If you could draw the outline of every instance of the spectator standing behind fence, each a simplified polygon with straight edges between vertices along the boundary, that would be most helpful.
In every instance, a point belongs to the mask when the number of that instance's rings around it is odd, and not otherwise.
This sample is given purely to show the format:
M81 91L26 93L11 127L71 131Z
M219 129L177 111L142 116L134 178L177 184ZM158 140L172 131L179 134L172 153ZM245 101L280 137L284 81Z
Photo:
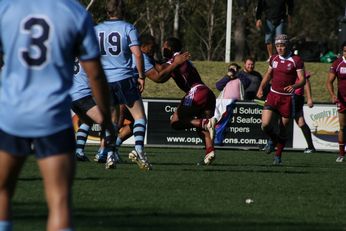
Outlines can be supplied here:
M265 43L267 47L268 57L271 57L273 53L273 45L275 36L282 34L287 34L287 26L292 23L292 17L294 5L294 0L258 0L257 8L256 13L256 26L259 30L263 27L265 35ZM264 26L262 20L262 14L263 12L265 17L264 20Z
M336 162L343 162L345 154L345 141L346 119L345 115L346 111L346 40L341 46L343 54L341 57L334 61L330 68L326 85L331 98L331 101L337 105L338 112L339 124L340 128L338 134L339 152L339 156L337 157ZM334 89L333 83L337 78L337 94L335 94Z

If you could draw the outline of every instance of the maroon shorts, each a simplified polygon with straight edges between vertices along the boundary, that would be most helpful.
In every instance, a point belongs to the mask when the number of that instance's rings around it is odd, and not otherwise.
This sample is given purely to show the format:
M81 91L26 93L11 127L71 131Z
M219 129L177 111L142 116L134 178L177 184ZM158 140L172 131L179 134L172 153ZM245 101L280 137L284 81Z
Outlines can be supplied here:
M294 112L293 105L293 101L294 99L293 95L283 95L270 91L267 97L264 107L264 109L275 111L280 114L280 116L287 118L289 118L293 116Z
M338 111L338 112L343 113L345 113L346 111L346 102L345 102L342 100L338 99L337 103L336 103Z
M190 89L190 91L185 95L181 101L180 108L180 110L184 110L184 117L188 116L189 117L195 117L202 118L205 111L210 111L214 114L216 102L216 98L213 92L206 86L202 84L198 84Z

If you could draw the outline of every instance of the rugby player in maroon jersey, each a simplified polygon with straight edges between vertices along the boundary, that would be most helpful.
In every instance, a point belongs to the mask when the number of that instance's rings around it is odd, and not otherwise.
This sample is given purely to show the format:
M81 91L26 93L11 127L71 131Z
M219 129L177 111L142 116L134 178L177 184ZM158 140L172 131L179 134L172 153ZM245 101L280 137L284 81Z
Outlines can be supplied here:
M196 128L197 132L204 142L206 151L204 159L201 163L207 165L211 164L215 158L214 142L213 142L215 130L215 121L213 118L216 102L216 98L214 94L203 82L198 72L191 61L185 61L171 72L171 76L179 88L186 93L173 115L170 122L173 129L180 130L191 128ZM169 61L156 68L161 69L169 67L174 61L175 57L181 53L182 47L181 41L177 38L171 37L166 40L163 45L163 56Z
M300 57L293 54L289 49L289 41L287 35L282 34L275 37L275 46L278 53L270 57L268 70L265 74L256 96L260 99L263 95L263 89L271 79L271 88L264 106L262 114L262 129L272 140L277 149L276 150L273 164L276 165L281 164L281 157L283 149L284 149L287 137L287 129L290 119L294 117L294 110L293 106L294 94L295 89L303 87L305 83L304 72L304 63ZM280 126L279 133L277 135L272 125L273 113L277 113L280 119L279 122Z
M336 160L336 162L343 162L345 154L345 141L346 117L346 60L346 40L341 46L343 53L343 55L332 63L328 76L327 83L326 81L326 86L331 97L331 101L337 105L338 111L339 125L340 127L338 135L339 151L339 155ZM333 83L336 78L337 80L337 95L335 94L334 89Z

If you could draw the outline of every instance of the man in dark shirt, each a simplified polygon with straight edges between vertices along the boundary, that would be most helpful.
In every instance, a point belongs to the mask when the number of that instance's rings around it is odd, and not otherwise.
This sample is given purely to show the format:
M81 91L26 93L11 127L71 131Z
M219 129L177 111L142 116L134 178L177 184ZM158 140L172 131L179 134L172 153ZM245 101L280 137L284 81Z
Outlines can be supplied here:
M274 39L277 35L282 34L287 34L287 24L291 24L294 5L293 0L258 0L257 8L256 13L256 26L259 30L263 25L264 27L265 37L265 42L267 46L268 58L273 54L273 45ZM264 13L265 17L264 25L262 23L262 13Z
M250 57L247 57L244 61L244 65L243 69L239 72L239 76L240 75L244 74L250 82L248 87L245 89L244 94L244 100L252 100L256 98L256 95L259 87L262 80L262 77L260 73L254 70L255 68L255 62L254 58Z

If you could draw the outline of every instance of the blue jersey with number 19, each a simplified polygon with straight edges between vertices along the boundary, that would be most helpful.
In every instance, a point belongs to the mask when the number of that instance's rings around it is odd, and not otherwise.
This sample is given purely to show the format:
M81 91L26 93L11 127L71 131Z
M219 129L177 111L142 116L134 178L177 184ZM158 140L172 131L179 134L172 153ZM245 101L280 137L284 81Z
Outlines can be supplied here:
M56 133L72 126L70 109L71 99L69 92L72 85L73 73L73 65L75 56L79 56L79 60L89 60L99 57L99 49L92 20L89 14L76 0L2 0L0 6L0 50L4 55L4 66L1 73L0 112L0 128L10 134L22 137L41 137Z
M100 50L101 54L101 59L103 67L109 83L114 82L133 77L132 58L132 53L130 49L131 46L138 46L140 45L138 33L136 28L131 24L125 21L116 19L118 20L107 20L102 23L98 24L95 28L97 37L99 41Z

